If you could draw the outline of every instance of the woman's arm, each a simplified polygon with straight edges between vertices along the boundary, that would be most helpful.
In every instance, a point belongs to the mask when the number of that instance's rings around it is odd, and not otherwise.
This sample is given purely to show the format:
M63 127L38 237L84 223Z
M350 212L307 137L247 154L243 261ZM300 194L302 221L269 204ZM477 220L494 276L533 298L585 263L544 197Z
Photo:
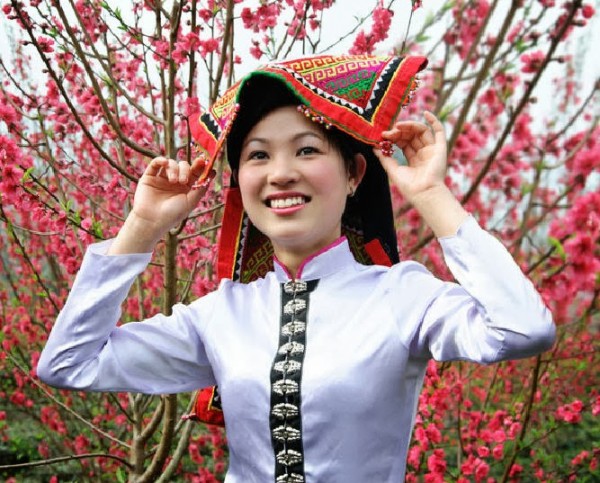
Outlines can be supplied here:
M215 383L202 339L203 329L210 319L215 297L211 294L187 307L176 305L170 317L159 314L143 322L132 322L116 327L121 314L121 306L138 274L144 270L150 259L150 254L105 256L111 241L91 246L88 250L65 305L58 317L39 360L37 372L40 379L50 385L68 389L98 391L126 391L150 393L161 393L187 391Z
M444 360L467 360L483 363L528 357L549 349L555 341L555 327L550 313L530 280L525 277L509 253L501 243L478 225L474 218L468 217L460 227L456 235L439 239L447 264L458 283L443 282L435 278L423 268L410 278L410 285L418 287L414 300L408 300L403 303L420 307L416 315L418 323L409 336L411 354L416 357ZM405 311L405 307L396 307L397 313Z
M199 333L202 325L211 315L200 310L209 303L210 297L192 307L176 306L172 317L158 315L142 323L130 323L117 328L123 303L135 278L145 269L155 245L168 230L182 221L196 204L205 191L205 187L195 188L194 184L203 172L205 162L198 158L192 165L163 158L155 158L150 163L140 180L135 194L133 208L116 239L91 246L87 252L66 303L59 315L40 358L37 370L39 378L51 385L64 388L100 391L177 392L215 383Z
M422 277L423 293L428 293L418 331L413 340L413 354L431 356L439 360L464 359L485 362L528 356L550 348L554 340L555 330L551 316L533 285L523 274L513 259L500 242L479 227L475 220L471 218L444 183L447 162L446 141L442 125L433 114L426 112L425 117L429 125L415 121L398 122L382 135L402 149L408 162L406 166L399 165L394 158L375 152L391 180L407 200L411 202L440 241L448 266L460 285L433 281L429 274Z

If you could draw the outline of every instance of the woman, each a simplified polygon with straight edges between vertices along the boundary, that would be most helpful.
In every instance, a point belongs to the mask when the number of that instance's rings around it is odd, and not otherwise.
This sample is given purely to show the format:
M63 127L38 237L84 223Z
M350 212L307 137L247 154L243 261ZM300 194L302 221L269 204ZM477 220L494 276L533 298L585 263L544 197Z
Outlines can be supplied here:
M208 167L199 158L192 165L163 158L153 159L139 182L132 211L115 240L90 246L68 300L53 329L38 366L38 376L51 385L82 390L163 393L189 391L219 383L230 453L226 482L401 482L420 389L428 360L470 360L483 363L530 356L552 346L555 327L538 294L499 242L482 230L445 186L446 142L442 125L431 113L425 113L426 124L412 121L392 123L399 105L407 102L416 72L424 66L424 59L364 57L320 57L276 64L248 76L203 117L192 119L192 132L208 153ZM177 305L170 317L159 315L143 322L116 327L120 307L135 277L144 269L158 240L189 213L204 191L196 187L225 142L233 174L233 189L228 193L220 251L220 273L225 276L217 290L187 306ZM388 187L384 172L439 239L447 264L460 284L441 282L415 261L398 263ZM392 156L391 143L403 150L409 165L401 167Z

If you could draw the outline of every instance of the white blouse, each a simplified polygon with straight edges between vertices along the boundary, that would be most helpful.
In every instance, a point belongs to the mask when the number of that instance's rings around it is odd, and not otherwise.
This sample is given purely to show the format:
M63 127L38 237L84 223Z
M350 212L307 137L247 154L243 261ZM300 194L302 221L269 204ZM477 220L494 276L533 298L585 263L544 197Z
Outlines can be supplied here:
M410 261L387 267L361 265L355 261L344 238L304 262L297 279L310 282L304 291L301 283L291 286L286 270L279 264L263 279L244 285L224 279L216 291L188 305L175 305L172 316L156 315L146 321L116 327L121 305L137 275L145 269L151 254L105 256L109 241L89 247L66 304L58 318L36 368L40 378L50 385L78 390L172 393L218 384L225 418L230 460L226 483L302 482L323 483L403 482L408 448L418 400L428 360L467 360L484 363L531 356L551 347L556 333L551 316L530 281L525 277L504 247L469 217L455 236L440 239L447 265L460 284L439 281L421 265Z

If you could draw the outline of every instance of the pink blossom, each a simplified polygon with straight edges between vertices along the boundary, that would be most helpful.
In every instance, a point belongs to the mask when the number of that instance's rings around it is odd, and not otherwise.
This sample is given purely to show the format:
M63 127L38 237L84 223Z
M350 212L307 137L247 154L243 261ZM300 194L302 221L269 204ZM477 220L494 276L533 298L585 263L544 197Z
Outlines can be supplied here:
M570 404L566 404L557 408L555 415L559 420L572 424L575 424L580 422L582 418L581 415L581 411L583 407L581 401L577 400Z
M432 443L437 444L441 443L442 439L442 436L440 431L435 424L432 423L427 426L425 430L428 438Z
M352 54L368 54L372 53L376 44L386 39L388 35L391 24L391 20L394 12L389 9L380 6L375 9L372 16L373 20L373 24L369 33L367 33L363 30L360 31L355 39L354 43L349 52Z
M92 218L86 217L81 222L81 227L85 229L86 230L90 230L92 227L93 223L91 219Z
M492 450L492 456L497 460L501 460L503 457L504 451L504 447L503 442L499 444L495 445L493 449Z
M582 13L583 17L587 19L591 19L594 15L595 11L594 7L590 4L586 4L582 6Z
M280 12L280 8L277 3L264 3L257 8L254 13L248 6L241 10L241 15L242 21L245 28L251 30L255 33L266 30L270 28L274 28L277 24L277 19Z
M40 48L42 52L46 53L50 53L54 51L54 42L51 38L40 36L37 41Z
M442 474L445 472L447 464L445 458L445 453L443 449L435 449L432 454L428 457L427 462L427 467L430 472L435 473Z
M184 35L180 37L180 41L176 42L176 46L184 51L188 52L197 51L200 45L200 40L198 34L194 32L189 33Z
M214 15L212 10L204 8L205 9L199 9L198 12L199 17L206 23L207 22L212 19Z
M357 35L354 42L353 46L350 48L349 53L352 54L363 54L372 53L374 46L371 38L367 36L362 29Z
M420 446L416 445L411 447L408 452L407 463L409 465L415 468L415 469L419 468L421 461L422 450Z
M43 441L38 444L37 449L38 452L42 458L48 458L50 453L48 444L44 441Z
M477 449L477 454L482 458L488 457L490 453L490 451L488 447L486 446L479 446Z
M523 471L523 467L520 465L516 463L514 463L511 467L509 472L509 476L512 478L518 477L522 472Z
M18 121L17 112L11 104L5 103L0 103L0 120L4 122L8 126Z
M519 21L508 34L507 36L507 40L510 44L514 43L518 36L521 32L523 29L524 25L524 21Z
M576 466L581 465L584 461L590 457L590 453L586 450L583 450L575 456L571 461L571 466Z
M523 65L521 71L525 73L535 73L540 69L545 58L545 54L540 50L534 52L521 55L521 61Z
M250 53L254 58L259 59L262 57L263 53L261 49L256 41L253 41L249 51L250 51Z
M386 39L388 35L391 24L391 20L394 14L392 10L384 8L376 8L373 12L373 23L372 34L374 38L374 42L379 42Z
M490 466L484 461L479 460L479 463L476 468L474 474L476 482L482 481L489 473Z

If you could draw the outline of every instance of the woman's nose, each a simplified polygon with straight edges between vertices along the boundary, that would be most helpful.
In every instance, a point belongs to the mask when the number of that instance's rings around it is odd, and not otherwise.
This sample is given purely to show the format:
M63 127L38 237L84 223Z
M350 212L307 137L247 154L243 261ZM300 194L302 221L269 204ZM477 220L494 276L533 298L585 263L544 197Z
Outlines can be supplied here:
M282 155L278 155L272 159L269 167L270 169L268 177L269 183L276 185L287 185L296 182L299 178L299 173L294 163L290 160L288 156Z

